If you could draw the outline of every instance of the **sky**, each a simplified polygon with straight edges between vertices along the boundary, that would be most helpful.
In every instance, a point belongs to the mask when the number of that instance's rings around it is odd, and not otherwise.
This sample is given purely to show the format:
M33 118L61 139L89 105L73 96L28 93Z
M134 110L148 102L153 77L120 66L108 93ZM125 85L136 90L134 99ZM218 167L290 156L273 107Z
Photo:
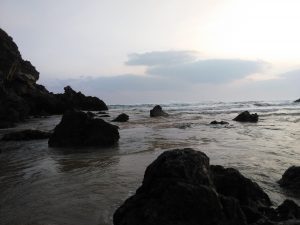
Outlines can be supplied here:
M128 0L62 0L58 1L48 0L0 0L0 27L13 37L24 59L31 61L40 73L39 83L44 85L52 92L63 92L63 87L69 85L85 94L99 97L109 104L161 103L176 102L269 100L292 100L300 98L300 31L298 27L300 20L300 1L296 0Z

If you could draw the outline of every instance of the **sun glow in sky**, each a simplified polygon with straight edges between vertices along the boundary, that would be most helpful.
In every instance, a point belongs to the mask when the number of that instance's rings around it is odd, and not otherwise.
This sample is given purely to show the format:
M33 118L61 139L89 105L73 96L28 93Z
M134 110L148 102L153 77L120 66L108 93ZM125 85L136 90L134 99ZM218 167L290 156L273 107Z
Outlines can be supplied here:
M10 0L1 0L0 5L0 26L14 38L24 58L31 61L41 73L41 80L50 88L60 88L66 82L76 85L81 89L85 90L92 80L91 94L106 95L102 90L104 83L119 94L118 89L122 86L123 91L134 99L137 91L143 97L142 90L136 90L134 87L145 82L152 84L146 88L148 93L155 89L153 96L163 94L166 100L172 99L179 85L186 84L185 93L189 92L183 100L189 99L191 90L195 93L201 88L204 100L224 98L231 99L234 94L240 96L238 90L253 90L254 84L260 96L263 95L267 98L293 98L300 95L297 87L290 87L289 77L300 77L297 72L300 68L300 31L298 27L300 20L300 0L170 0L166 1L156 0L110 0L94 0L86 1L78 0L46 1L30 0L26 1ZM287 81L285 89L273 91L280 86L274 83L279 80ZM226 88L236 88L231 96L226 97ZM246 100L258 98L258 94L243 96ZM214 95L209 91L213 88L221 93ZM83 82L73 80L85 79L85 86L78 85ZM114 102L114 97L108 96L109 100ZM138 56L133 63L132 55ZM156 90L155 86L161 86L161 90ZM143 76L148 81L142 80Z

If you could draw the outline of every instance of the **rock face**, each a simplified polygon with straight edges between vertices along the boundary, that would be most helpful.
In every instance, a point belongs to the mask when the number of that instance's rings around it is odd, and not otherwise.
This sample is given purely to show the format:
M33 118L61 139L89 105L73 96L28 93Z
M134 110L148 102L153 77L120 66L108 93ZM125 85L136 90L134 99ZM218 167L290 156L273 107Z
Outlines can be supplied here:
M86 96L80 92L77 92L73 90L70 86L68 86L64 88L64 94L56 94L56 97L65 105L67 109L75 108L76 109L87 111L93 111L108 110L108 108L106 104L101 100L96 97L88 96Z
M127 122L129 120L129 116L127 114L123 113L119 115L113 120L111 121L115 122Z
M241 113L235 118L233 120L240 122L258 122L258 120L259 116L255 113L256 114L251 114L247 111L245 111Z
M65 88L65 93L56 95L50 92L43 86L36 83L39 78L39 73L32 64L28 61L23 60L17 46L9 35L0 28L0 106L0 128L12 127L14 124L27 118L31 115L56 114L61 114L66 110L72 108L77 108L83 110L107 110L107 107L104 102L94 97L87 97L80 93L75 92L69 87Z
M150 109L150 117L155 117L164 116L168 116L168 113L167 113L163 111L161 106L160 105L156 105L151 111Z
M117 126L112 125L108 123L101 119L94 119L86 113L80 111L70 110L65 112L60 123L55 127L54 132L51 136L48 143L50 147L71 147L92 146L107 147L113 145L117 143L119 139L119 134Z
M220 166L209 166L209 159L204 153L190 149L177 150L167 151L163 153L152 163L146 169L142 186L137 190L135 195L126 200L116 211L113 218L115 225L136 225L140 224L147 225L195 225L199 224L208 225L237 225L250 224L254 225L263 224L299 224L299 208L294 202L290 201L284 203L276 209L271 208L271 203L269 198L257 184L246 178L236 170L231 168L227 169Z
M4 135L2 139L4 141L13 141L11 140L18 141L34 140L41 139L45 139L49 138L51 134L50 132L46 132L37 130L24 130L22 131L14 132L7 134Z
M229 123L225 121L217 121L215 120L210 123L212 125L228 125Z
M289 189L295 193L296 194L300 194L300 166L293 166L289 168L288 168L282 176L282 178L277 182L279 183L281 187Z

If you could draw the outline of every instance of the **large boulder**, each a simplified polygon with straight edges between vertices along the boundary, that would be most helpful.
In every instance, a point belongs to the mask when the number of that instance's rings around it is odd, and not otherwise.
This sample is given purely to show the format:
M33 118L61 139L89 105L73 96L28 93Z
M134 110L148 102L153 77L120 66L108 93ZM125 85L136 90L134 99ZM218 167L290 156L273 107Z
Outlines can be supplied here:
M234 121L243 122L258 122L258 120L259 116L255 113L256 114L250 114L249 111L243 111L245 112L240 113L237 117L233 119Z
M294 193L299 195L300 193L300 166L291 166L286 170L282 176L282 178L277 182L279 183L281 187L289 189L294 192Z
M114 225L136 225L140 224L147 225L194 225L199 224L208 225L241 225L246 224L245 218L237 200L233 198L219 195L215 191L209 173L209 159L204 153L188 149L179 150L166 151L146 169L142 186L137 190L136 194L128 199L114 214Z
M38 130L34 130L28 129L30 130L25 130L9 133L4 135L2 139L4 141L23 141L30 140L45 139L49 138L51 134L50 132L46 132Z
M150 109L150 117L155 117L164 116L168 116L168 113L167 113L163 111L161 106L160 105L156 105L151 111Z
M60 123L55 127L54 132L51 136L48 142L50 147L72 147L93 146L106 147L111 146L117 143L119 139L118 127L110 124L101 119L95 119L91 117L86 113L79 111L74 110L70 110L65 112Z

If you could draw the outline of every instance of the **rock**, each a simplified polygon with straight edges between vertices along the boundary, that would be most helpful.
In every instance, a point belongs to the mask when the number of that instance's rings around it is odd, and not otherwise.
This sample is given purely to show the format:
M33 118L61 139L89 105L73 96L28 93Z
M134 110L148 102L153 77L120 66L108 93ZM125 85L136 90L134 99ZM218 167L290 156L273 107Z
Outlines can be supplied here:
M16 132L9 133L4 135L2 139L4 141L25 141L30 140L45 139L49 138L51 134L50 132L46 132L38 130L32 130L28 129L30 130L24 130Z
M117 126L112 125L108 123L101 119L96 119L92 118L85 113L80 111L73 110L69 110L64 114L60 123L55 127L54 132L51 136L48 142L50 147L60 147L93 146L106 147L111 146L117 143L119 139L119 134Z
M135 195L126 200L124 204L118 208L114 215L114 225L126 225L124 224L136 225L140 224L147 225L194 225L199 224L206 225L210 224L221 225L241 225L246 224L245 218L237 200L233 198L219 195L214 191L209 172L209 159L204 153L188 149L181 150L166 151L147 167L142 185L137 191Z
M212 125L228 125L229 123L225 121L217 121L215 120L210 123Z
M129 116L127 114L123 113L119 115L113 120L111 121L115 122L127 122L129 120Z
M235 118L233 120L240 122L258 122L258 118L259 116L255 113L256 114L251 114L247 111L245 111L241 113Z
M282 176L282 178L277 182L279 183L281 187L286 188L291 190L296 194L300 194L300 166L292 166L287 169Z
M65 94L54 94L50 92L43 86L36 83L39 78L39 73L33 65L29 61L23 60L17 46L9 35L0 28L0 106L0 127L4 128L13 126L14 124L24 120L31 116L46 114L62 114L67 110L74 108L82 110L106 110L108 109L105 103L96 97L86 96L79 92L73 91L69 86L65 88Z
M296 220L294 219L300 220L300 208L294 201L290 200L285 200L276 210L276 218L272 218L277 221ZM299 220L298 222L300 222Z
M92 112L88 111L87 114L88 116L92 118L96 116L96 114Z
M100 111L95 114L101 115L104 115L108 113L104 111Z
M300 102L300 99L297 100L293 102L298 103Z
M160 105L156 105L151 111L150 109L150 117L155 117L164 116L168 116L168 113L167 113L163 111L161 106Z
M90 96L86 96L80 92L77 92L73 90L70 86L66 86L64 89L64 94L56 94L57 98L61 101L63 102L67 109L71 109L73 108L86 111L93 111L108 110L108 108L106 104L101 100L99 98Z
M217 165L217 166L212 165L210 168L212 179L218 193L219 193L225 196L233 197L239 200L240 204L243 206L248 206L252 208L263 207L267 207L271 206L271 202L267 194L260 188L258 184L243 176L238 170L231 168L225 168L221 166Z

